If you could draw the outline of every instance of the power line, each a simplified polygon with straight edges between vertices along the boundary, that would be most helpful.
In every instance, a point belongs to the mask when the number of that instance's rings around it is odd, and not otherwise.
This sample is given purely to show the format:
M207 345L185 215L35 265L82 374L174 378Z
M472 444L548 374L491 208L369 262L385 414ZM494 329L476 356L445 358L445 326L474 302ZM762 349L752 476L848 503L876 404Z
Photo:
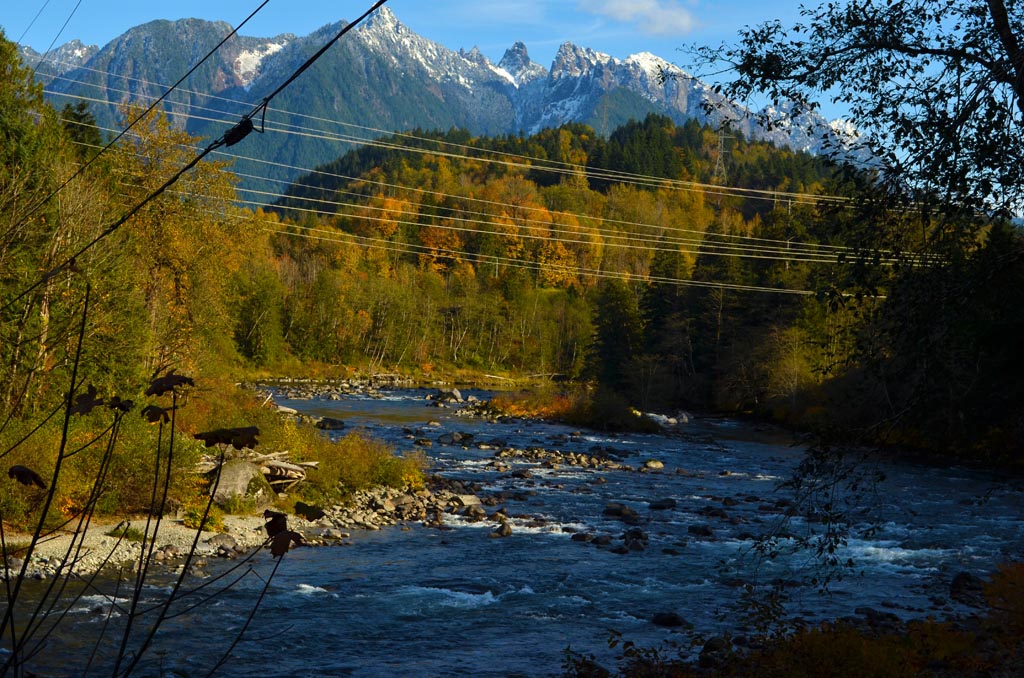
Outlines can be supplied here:
M42 5L28 25L24 30L16 42L20 45L23 44L23 40L49 4L50 0L44 0Z
M592 235L602 238L600 245L656 251L678 251L691 254L729 255L779 261L813 263L839 263L836 255L818 251L813 245L804 246L793 242L789 248L755 244L751 245L723 244L711 239L682 238L664 234L653 236L610 231L585 226L574 230L571 225L547 219L514 218L506 216L451 207L431 205L431 210L438 210L448 215L430 215L436 218L467 226L447 225L443 223L426 224L414 221L390 219L366 214L366 211L378 213L389 212L404 216L418 217L421 213L415 208L426 206L421 203L409 203L410 208L397 210L354 202L309 198L306 202L336 208L353 208L349 212L314 210L317 214L325 216L346 216L369 221L391 223L419 227L430 227L467 233L555 241L576 245L594 245L593 241L579 238L583 236ZM601 218L555 212L560 215L591 221L622 224L665 231L702 232L634 222L612 221ZM505 219L518 229L516 233L468 227L469 225L500 226ZM485 201L490 205L550 214L545 208L520 206L492 201ZM266 198L281 198L286 196L280 193L246 188L236 188L238 192L256 194ZM238 198L234 202L254 207L264 206L263 202ZM240 176L267 181L263 176L241 174ZM358 198L369 198L357 193L337 191ZM476 199L449 196L471 202ZM205 197L201 194L182 192L182 194ZM892 261L882 260L881 265L890 265ZM684 246L672 249L666 245ZM409 191L425 191L409 187Z
M494 264L537 271L551 270L594 278L608 278L639 277L651 283L730 289L745 291L807 295L816 294L816 291L696 280L649 275L642 275L532 260L396 241L353 234L337 230L289 224L282 231L280 222L263 220L250 213L244 215L232 214L207 208L201 210L220 217L275 225L276 229L262 229L267 232L303 238L342 243L352 243L369 248L416 255L443 256L484 265ZM572 240L555 236L545 237L489 232L498 235L532 238L574 244L594 245L599 243ZM168 192L191 198L217 198L201 193L176 189ZM305 208L296 208L300 212L311 213L320 216L333 216L331 212ZM601 242L602 247L639 247L618 243ZM419 227L433 225L402 221L398 223ZM369 220L395 222L387 219L358 215ZM454 229L480 234L479 229ZM234 203L260 204L252 201L234 200ZM822 263L838 263L831 258ZM718 252L710 252L714 254L729 254ZM303 231L297 234L294 230Z
M39 286L73 265L76 259L117 230L144 206L170 188L180 177L199 163L211 152L223 146L231 146L243 140L254 128L253 118L261 111L265 111L271 100L321 57L330 47L377 9L385 4L388 0L378 0L370 8L354 21L344 27L318 51L308 59L285 80L283 84L262 100L234 126L228 130L219 138L210 144L160 186L62 263L47 273L4 305L0 310L5 310ZM264 4L270 0L264 0Z
M35 205L22 217L16 221L23 222L29 218L39 209L51 200L83 172L105 152L119 140L141 120L154 110L156 106L174 91L204 63L215 53L267 4L270 0L263 0L260 5L243 20L238 26L234 28L214 47L194 65L147 108L141 113L76 172L53 191ZM45 54L36 65L45 61Z
M56 42L78 10L83 0L77 0L75 5L57 33L43 54L49 53L49 52L53 47ZM35 74L35 69L33 69L33 77ZM43 10L41 8L40 12ZM35 19L33 19L34 24ZM38 61L37 64L38 67Z
M459 201L546 215L547 219L524 218L438 205L429 205L431 211L439 211L451 216L431 215L462 224L500 225L502 218L507 219L519 229L534 232L523 234L418 222L392 220L368 215L364 211L379 212L397 212L391 209L354 202L312 198L305 198L307 203L325 206L350 208L364 212L348 212L312 210L322 216L346 216L370 221L395 223L420 227L425 226L463 232L559 241L568 244L594 245L593 241L577 239L579 236L594 235L600 237L604 246L667 251L673 251L668 245L678 245L674 250L695 255L703 254L746 257L800 263L839 263L838 256L852 250L846 247L738 236L724 237L728 234L717 234L676 227L608 219L564 212L551 212L542 207L516 205L466 196L454 196L425 189L360 179L365 182L416 193L437 195ZM557 216L591 222L656 230L661 234L648 236L603 230L599 227L584 226L574 231L569 224L552 220ZM282 193L246 188L236 188L239 192L255 194L267 198L289 197ZM399 215L419 216L418 207L425 207L422 203L411 202L408 209L396 210ZM259 181L278 182L259 175L231 172L235 175ZM368 199L374 197L339 189L333 193ZM237 203L258 207L266 204L257 200L235 199ZM694 233L702 238L688 238L671 235L665 233ZM895 263L896 259L880 258L877 264L888 266ZM566 234L575 238L564 237L556 234Z
M730 187L718 184L674 179L588 167L587 174L596 178L627 183L640 181L660 185L668 184L683 189L701 189L717 194L768 200L788 199L808 203L831 202L845 203L850 201L849 197L776 190ZM550 171L565 174L575 174L581 171L580 165L548 159L542 159L491 149L482 149L473 146L405 133L386 130L278 109L278 113L298 118L359 129L384 136L388 135L443 147L452 147L505 158L527 164L529 169ZM370 137L331 133L327 131L272 119L268 122L284 126L266 128L271 131L363 145L379 146L384 143ZM211 121L216 119L194 115L190 111L195 109L224 114L222 110L191 104L177 104L187 108L183 115L191 119ZM182 90L209 99L231 103L242 103L236 100L191 90ZM59 75L54 78L86 86L101 87L92 83ZM397 143L386 147L424 153L438 152L425 149L410 148ZM493 158L453 154L449 157L468 157L485 162L501 162ZM124 76L118 76L130 82L153 84L146 80ZM50 90L48 94L75 98L79 96ZM104 90L132 94L129 90L120 90L103 85ZM110 75L97 69L84 68L83 70ZM110 103L106 100L90 99L100 103Z
M497 263L511 267L542 271L546 267L563 272L569 272L595 278L614 278L619 279L637 277L629 274L581 267L571 267L558 264L544 264L535 261L442 248L435 248L409 243L396 243L382 239L292 224L288 227L304 232L299 234L288 230L282 230L280 222L269 222L248 216L224 215L231 218L244 219L271 224L276 227L265 231L282 235L333 242L362 244L366 247L404 253L436 255L440 254L468 259L481 264ZM806 296L817 294L813 291L683 279L648 275L642 277L650 282L686 286L718 288L743 291L768 292Z
M427 189L405 186L359 177L355 177L229 153L217 152L225 157L278 167L308 174L314 174L349 181L357 181L390 189L421 193L481 204L510 207L523 211L537 211L584 220L595 220L593 216L561 211L551 212L545 208L530 206L513 205L469 196L456 196ZM637 226L700 235L705 243L710 239L739 240L777 244L788 253L811 251L817 254L828 251L837 252L852 252L856 250L852 247L819 243L800 243L789 240L763 238L733 234L709 233L705 231L670 226L645 224L620 220L595 218L599 221L630 226ZM297 200L316 200L311 198L301 198L280 193L255 191L255 189L239 189L275 198L291 198ZM267 182L284 183L284 181L235 171L236 176ZM475 160L478 158L463 155L459 156L449 155L460 159ZM94 101L101 101L84 97L73 97ZM886 259L884 263L892 263L896 259ZM392 145L386 145L390 148L406 149ZM371 140L367 145L376 145ZM215 120L210 118L199 118L207 120Z
M704 195L728 195L736 197L769 199L776 201L780 199L804 197L820 202L849 201L846 197L788 192L765 189L749 189L675 180L675 184L687 184L701 188L683 188L679 190L695 190ZM428 155L437 153L428 149L411 148L397 144L346 135L327 134L317 130L290 124L285 125L291 129L268 127L266 131L297 135L296 130L311 130L303 136L364 146L377 146L393 150L413 152ZM226 157L283 168L299 172L381 185L404 190L437 194L433 191L409 187L403 187L360 177L353 177L235 154L223 153ZM605 178L640 186L654 186L662 188L673 181L662 178L611 172L600 173L593 168L586 168L586 174L595 178ZM721 234L693 230L689 231L701 235L705 243L714 238L747 240L785 244L787 250L798 249L792 240L762 238L732 234ZM522 159L523 163L505 163L512 166L532 171L557 170L533 164L544 160L498 151L492 151L497 154ZM855 247L806 242L805 247L862 255L863 251ZM405 137L444 146L449 145L489 153L489 150L412 135L395 133L396 137ZM940 255L921 254L914 266L944 261ZM487 162L496 162L487 158L449 153L445 157ZM346 126L364 127L348 123L298 114L291 114ZM248 175L235 171L235 176L246 176L263 181L284 183L284 180ZM104 103L104 100L55 92L50 94ZM189 112L185 116L193 119L218 122L219 119L199 116ZM889 266L903 260L895 257L886 257L879 262ZM563 170L563 174L578 174L582 169L578 166L562 163L567 167L572 167L571 172ZM893 254L888 250L872 250L871 255L876 256ZM465 200L487 202L480 199L462 196L445 196ZM219 111L205 107L182 104L192 109ZM677 227L663 226L651 226L657 228L686 231ZM630 176L648 181L629 181ZM229 102L234 100L219 97L211 97ZM587 215L575 215L581 218L594 219ZM517 209L539 209L527 207L517 207ZM795 200L786 200L790 207ZM273 194L279 197L294 197L278 194Z

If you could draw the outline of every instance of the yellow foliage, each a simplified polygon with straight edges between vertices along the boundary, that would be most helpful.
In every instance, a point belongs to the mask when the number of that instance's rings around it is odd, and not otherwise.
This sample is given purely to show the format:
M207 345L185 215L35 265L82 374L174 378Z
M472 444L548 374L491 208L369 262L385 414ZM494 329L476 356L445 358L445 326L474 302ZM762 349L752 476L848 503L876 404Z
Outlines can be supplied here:
M492 409L502 414L515 417L526 417L553 420L564 419L576 406L576 402L565 394L543 391L538 392L522 392L505 394L494 397L489 404Z
M426 461L420 452L398 457L384 442L371 438L362 432L353 432L336 441L331 441L312 429L307 429L313 432L314 438L308 439L304 452L305 458L320 461L316 471L310 474L312 484L327 498L347 495L357 490L379 485L399 488L423 486L423 470Z
M1001 564L985 588L986 599L993 612L993 616L997 622L1009 635L1024 639L1024 562Z
M757 667L757 675L767 678L818 678L825 675L834 678L899 678L919 675L920 666L915 651L907 646L906 641L896 636L868 637L851 628L823 626L805 631L779 642L769 650L752 656L749 665Z

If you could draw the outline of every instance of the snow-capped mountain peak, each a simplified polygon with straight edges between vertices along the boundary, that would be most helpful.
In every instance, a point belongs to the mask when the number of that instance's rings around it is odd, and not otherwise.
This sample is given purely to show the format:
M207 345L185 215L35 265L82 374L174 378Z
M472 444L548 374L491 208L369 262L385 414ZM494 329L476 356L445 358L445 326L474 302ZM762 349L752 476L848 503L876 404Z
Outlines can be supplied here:
M98 45L86 45L79 40L75 39L48 52L43 56L28 47L23 46L18 49L25 59L34 65L40 60L44 60L49 64L49 68L56 72L61 73L77 68L83 65L99 51Z
M550 77L554 80L567 77L579 77L603 65L619 63L609 55L597 52L589 48L577 46L569 42L561 44L551 68Z
M668 61L649 52L643 52L631 55L625 60L626 65L633 64L637 66L651 78L662 80L666 78L684 76L688 77L688 74L677 66Z
M548 73L544 67L530 59L526 46L523 42L516 41L511 48L507 49L497 67L508 74L511 80L517 87L536 79L546 77Z
M664 59L645 51L622 60L569 42L561 44L549 70L531 60L525 44L516 41L495 65L476 47L456 51L419 35L400 22L392 11L383 7L326 54L324 60L282 93L278 103L283 111L298 110L355 124L395 130L464 128L473 134L531 133L572 122L590 124L599 134L608 134L623 124L655 112L679 122L692 118L719 128L727 124L744 135L815 152L829 148L822 140L852 139L849 130L831 126L818 115L793 116L774 128L760 125L758 115L724 97ZM57 49L72 66L52 64L36 73L53 92L92 97L109 96L107 107L96 107L105 124L112 124L126 92L133 96L153 96L153 83L169 82L231 30L227 24L189 19L175 22L157 21L132 29L97 51L75 40ZM336 21L307 36L239 37L218 53L220 60L193 87L193 100L210 93L247 99L275 89L299 64L346 24ZM329 162L324 145L290 138L281 157L305 157L311 162ZM178 102L174 113L201 134L211 134L198 119L189 119ZM23 49L26 61L40 58ZM71 79L64 74L83 66Z

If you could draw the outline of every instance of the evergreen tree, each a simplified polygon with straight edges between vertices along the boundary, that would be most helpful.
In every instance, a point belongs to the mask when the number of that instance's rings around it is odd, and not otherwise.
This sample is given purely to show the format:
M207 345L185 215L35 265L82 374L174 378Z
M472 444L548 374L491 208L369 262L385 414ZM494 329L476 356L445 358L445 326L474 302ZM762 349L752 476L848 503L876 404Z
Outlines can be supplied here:
M593 322L595 332L591 357L591 372L601 385L620 393L625 393L631 384L629 364L642 351L643 327L635 293L622 279L603 279L595 291Z
M78 155L84 159L90 158L96 154L104 143L103 136L91 111L87 102L81 101L74 105L67 103L61 111L60 117L69 140L75 145Z
M46 200L63 176L65 169L63 143L60 126L53 110L43 99L42 87L34 81L33 72L21 64L16 45L6 40L0 31L0 404L16 410L30 402L36 394L37 377L53 365L53 357L62 346L59 338L50 334L55 324L64 321L62 315L77 297L77 286L66 274L40 281L39 277L59 264L78 240L77 219L65 218L56 202Z

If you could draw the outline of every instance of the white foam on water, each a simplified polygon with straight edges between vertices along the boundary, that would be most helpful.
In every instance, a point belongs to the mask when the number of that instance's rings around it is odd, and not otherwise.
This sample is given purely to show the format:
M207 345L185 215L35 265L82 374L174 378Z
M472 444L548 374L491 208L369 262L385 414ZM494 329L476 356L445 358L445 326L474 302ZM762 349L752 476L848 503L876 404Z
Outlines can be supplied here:
M571 605L590 606L594 602L580 595L570 595L568 596L560 596L558 600Z
M540 526L532 525L528 525L528 521L520 519L510 519L513 530L513 536L517 533L536 535L563 535L568 538L572 535L563 531L562 524L554 523L550 523ZM578 526L579 530L585 529L585 526Z
M853 540L841 553L853 559L855 563L895 566L910 566L916 569L936 569L938 563L956 553L949 549L928 548L914 549L901 547L895 542L867 542Z
M560 522L550 521L543 525L528 525L532 518L510 518L509 522L513 529L513 536L517 533L533 535L555 535L570 538L573 530L577 532L586 531L588 526L582 523ZM458 514L443 514L443 521L444 525L455 528L466 528L492 531L498 526L497 522L489 520L471 521ZM536 519L550 520L544 516L537 515ZM572 531L567 532L562 528L568 528Z
M495 596L490 590L477 593L441 588L411 585L399 588L397 592L400 596L412 598L429 606L435 606L464 609L475 609L491 605L498 601L501 596Z
M458 459L455 463L455 469L476 472L488 472L499 473L497 469L490 465L494 459Z
M78 604L70 610L71 613L80 614L101 614L106 615L115 605L122 606L130 604L130 598L123 598L113 597L101 594L88 595L83 596L78 600ZM115 617L121 614L114 608L111 615Z

